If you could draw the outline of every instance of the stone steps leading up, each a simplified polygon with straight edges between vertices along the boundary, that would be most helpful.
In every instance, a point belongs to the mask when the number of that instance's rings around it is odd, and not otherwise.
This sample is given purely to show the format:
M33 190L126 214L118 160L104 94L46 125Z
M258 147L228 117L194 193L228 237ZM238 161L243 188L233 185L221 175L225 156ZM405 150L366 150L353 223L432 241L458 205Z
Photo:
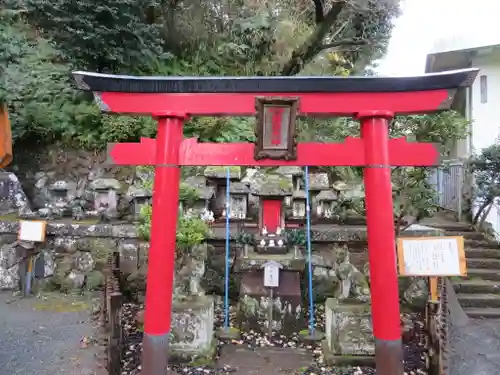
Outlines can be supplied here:
M498 270L499 273L500 271L500 259L492 258L475 258L467 257L467 268L470 269L493 269Z
M475 240L465 239L465 244L464 242L465 247L473 248L492 249L500 249L500 248L499 244L494 242L483 240ZM446 235L450 234L446 231Z
M463 279L470 279L468 280L478 279L487 280L500 281L500 270L496 269L485 269L473 268L469 268L467 271L467 276Z
M452 281L452 284L456 293L471 294L500 294L500 280L496 281L492 280L472 279L466 280L460 279L462 280Z
M467 276L462 278L452 278L452 284L456 293L459 302L467 315L472 318L500 318L500 247L498 243L490 241L481 232L477 232L472 225L460 223L448 223L444 222L437 226L433 226L444 230L446 236L463 236L465 240L465 252L467 260Z
M493 319L499 319L500 317L500 308L465 308L464 310L467 315L471 318L476 318L482 319L486 318Z
M500 249L495 249L473 248L467 248L466 247L465 252L467 259L483 258L494 259L500 259Z
M458 293L457 297L460 303L463 308L500 308L500 294L472 293Z
M472 231L447 231L445 232L447 236L463 236L465 240L486 241L486 239L483 233Z
M419 224L447 231L454 232L452 231L461 232L474 232L475 228L471 224L467 223L452 222L446 221L440 221L442 220L437 221L432 219L424 219L419 222Z

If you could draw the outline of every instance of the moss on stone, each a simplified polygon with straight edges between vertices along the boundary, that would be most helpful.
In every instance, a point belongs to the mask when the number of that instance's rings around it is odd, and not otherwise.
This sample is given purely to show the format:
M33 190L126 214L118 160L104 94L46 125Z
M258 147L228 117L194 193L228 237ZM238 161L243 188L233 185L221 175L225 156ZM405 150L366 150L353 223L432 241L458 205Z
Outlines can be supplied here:
M86 286L88 290L93 291L91 290L96 290L104 284L104 276L101 272L97 270L93 270L87 274Z
M226 176L227 169L229 168L229 170L230 178L235 179L240 179L241 177L241 167L237 166L229 166L231 167L223 166L208 166L204 171L204 176L210 178L225 178Z

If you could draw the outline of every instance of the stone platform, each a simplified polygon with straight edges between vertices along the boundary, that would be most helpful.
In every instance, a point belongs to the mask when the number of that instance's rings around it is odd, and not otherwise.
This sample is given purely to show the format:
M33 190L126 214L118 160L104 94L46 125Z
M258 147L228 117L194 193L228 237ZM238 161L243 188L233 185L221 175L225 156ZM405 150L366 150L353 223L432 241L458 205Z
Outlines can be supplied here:
M221 368L225 365L229 366L233 369L237 369L236 374L280 375L297 373L301 369L310 366L313 362L313 358L311 353L305 349L285 348L259 348L251 349L244 346L231 345L227 345L221 348L220 357L218 361L218 367Z

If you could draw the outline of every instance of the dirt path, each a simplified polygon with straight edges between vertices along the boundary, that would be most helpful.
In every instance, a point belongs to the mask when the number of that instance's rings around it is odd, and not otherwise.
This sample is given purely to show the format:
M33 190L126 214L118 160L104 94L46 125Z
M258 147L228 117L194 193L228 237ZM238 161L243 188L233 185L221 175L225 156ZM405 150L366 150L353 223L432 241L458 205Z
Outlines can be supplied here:
M90 312L91 304L90 299L84 300L80 298L57 295L50 295L40 298L34 298L21 300L12 298L12 294L1 292L0 297L0 335L2 342L0 346L0 363L2 367L0 373L8 375L95 375L95 347L89 346L82 348L81 339L91 337L95 331L90 320Z

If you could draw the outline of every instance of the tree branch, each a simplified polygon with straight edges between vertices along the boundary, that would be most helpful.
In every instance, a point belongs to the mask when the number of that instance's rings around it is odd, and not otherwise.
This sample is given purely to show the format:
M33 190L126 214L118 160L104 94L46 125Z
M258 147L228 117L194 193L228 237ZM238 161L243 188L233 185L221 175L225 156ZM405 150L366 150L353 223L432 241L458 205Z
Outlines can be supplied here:
M368 41L364 40L343 39L345 40L340 40L338 41L320 45L321 50L334 48L343 47L359 46L363 46L368 44Z
M314 31L305 42L294 51L290 59L285 65L281 71L281 75L286 76L290 76L299 73L303 66L314 58L321 49L321 44L333 25L337 20L342 10L346 7L347 2L343 0L334 3L334 4L318 25Z

